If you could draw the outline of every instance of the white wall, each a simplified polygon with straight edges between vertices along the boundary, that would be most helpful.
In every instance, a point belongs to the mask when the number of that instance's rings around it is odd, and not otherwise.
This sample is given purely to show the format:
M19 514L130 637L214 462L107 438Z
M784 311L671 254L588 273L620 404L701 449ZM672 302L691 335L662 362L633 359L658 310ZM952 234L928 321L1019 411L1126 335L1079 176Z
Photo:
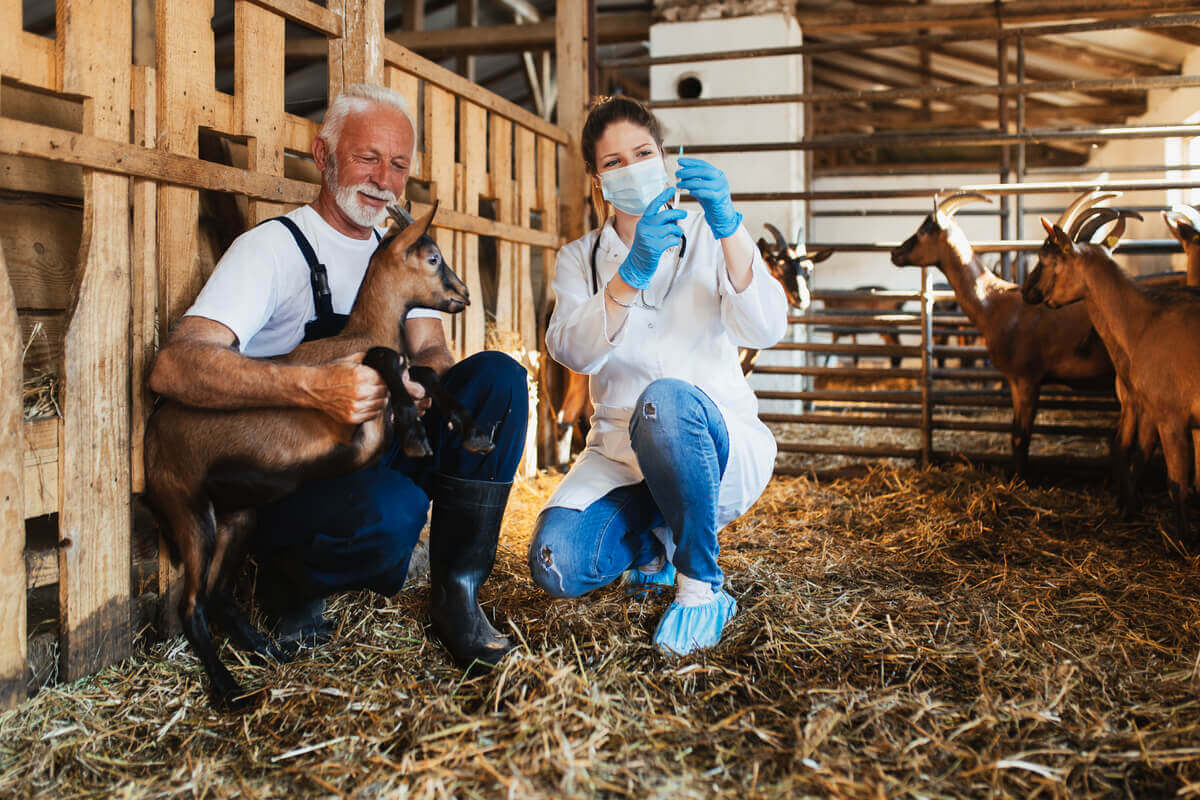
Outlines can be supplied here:
M686 157L688 144L732 144L799 140L803 134L803 109L798 103L657 110L656 114L665 126L667 144L683 144ZM703 84L701 98L801 92L803 88L801 56L776 57L655 66L650 69L651 100L676 99L679 78L697 76ZM650 30L651 56L722 51L801 44L800 29L791 15L769 14L728 19L653 24ZM803 190L803 153L794 151L766 153L696 154L725 171L735 192ZM753 236L767 235L761 224L770 221L790 237L803 221L803 202L766 203L749 202L738 205L746 226ZM667 164L672 170L675 162L671 157Z

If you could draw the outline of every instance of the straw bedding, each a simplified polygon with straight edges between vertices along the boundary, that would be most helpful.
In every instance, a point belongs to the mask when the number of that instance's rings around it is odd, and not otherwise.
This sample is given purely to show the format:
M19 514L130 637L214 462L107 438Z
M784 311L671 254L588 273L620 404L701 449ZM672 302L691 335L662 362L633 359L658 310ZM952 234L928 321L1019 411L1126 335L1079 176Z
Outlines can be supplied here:
M485 607L511 621L524 646L498 670L466 679L421 630L424 586L387 599L361 594L340 596L331 607L338 631L330 644L286 665L242 663L235 672L265 697L257 712L229 717L210 710L199 665L181 639L140 645L134 657L87 680L48 688L0 720L0 796L108 797L757 797L1200 796L1200 635L1195 562L1167 554L1165 500L1138 525L1121 524L1102 492L1076 486L1033 488L965 467L925 470L873 467L836 480L776 479L755 508L723 533L722 563L741 610L718 649L676 661L660 657L647 642L666 599L625 600L613 586L581 600L551 602L528 581L524 555L533 518L558 479L544 476L515 488L496 571L485 590Z

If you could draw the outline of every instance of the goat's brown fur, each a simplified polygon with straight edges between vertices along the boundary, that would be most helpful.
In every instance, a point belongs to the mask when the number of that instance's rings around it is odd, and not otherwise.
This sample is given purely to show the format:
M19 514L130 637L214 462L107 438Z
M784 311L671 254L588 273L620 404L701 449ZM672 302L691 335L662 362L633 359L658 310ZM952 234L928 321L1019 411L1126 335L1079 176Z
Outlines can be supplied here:
M361 425L341 423L320 411L300 408L272 408L225 411L196 408L165 400L147 423L145 443L146 501L155 513L174 554L184 563L185 583L180 610L184 631L208 671L217 704L230 707L245 705L240 688L218 658L208 628L208 613L223 624L238 645L262 654L283 655L238 612L231 599L232 582L243 561L253 526L252 508L288 494L304 482L360 469L378 459L391 437L394 418L402 422L407 452L429 451L414 406L399 377L406 363L403 323L410 308L421 306L457 313L470 303L465 285L443 261L440 252L426 231L436 212L436 205L426 216L384 239L373 255L342 334L305 343L278 360L285 363L317 365L362 352L369 354L363 363L380 371L391 394L385 413ZM461 428L468 449L489 449L459 409L446 409ZM436 401L446 401L428 375L421 381Z

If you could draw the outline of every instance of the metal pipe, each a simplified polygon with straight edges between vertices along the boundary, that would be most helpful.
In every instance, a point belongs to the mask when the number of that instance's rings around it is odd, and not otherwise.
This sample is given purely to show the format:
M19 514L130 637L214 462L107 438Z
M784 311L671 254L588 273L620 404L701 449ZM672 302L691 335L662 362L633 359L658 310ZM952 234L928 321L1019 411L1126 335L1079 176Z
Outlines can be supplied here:
M901 198L918 198L927 199L950 188L959 191L966 191L997 195L1008 194L1076 194L1094 189L1129 192L1195 188L1200 186L1200 179L1160 180L1134 180L1100 182L1092 181L1072 181L1027 183L1022 185L1004 184L969 184L955 187L937 186L923 188L881 189L798 192L752 192L734 193L731 198L735 201L771 201L801 199L818 201L833 200Z
M1167 16L1152 16L1127 19L1053 25L1015 27L999 31L993 30L964 31L932 35L920 34L839 42L823 42L789 46L652 57L635 57L610 59L602 63L604 67L641 67L738 59L758 58L879 49L988 40L1012 37L1040 37L1074 33L1128 29L1148 29L1200 24L1200 14L1190 13Z
M1089 142L1147 138L1192 137L1200 135L1200 124L1161 126L1095 127L1064 129L1038 129L1019 132L992 131L924 132L919 133L893 132L821 136L799 141L724 144L708 143L687 144L688 151L694 153L741 153L828 149L849 149L863 147L888 147L903 144L912 144L932 147L939 146L988 146L1053 142L1058 141L1080 141ZM1007 163L1002 157L1001 170L1006 169ZM671 151L677 145L669 144L664 148ZM1002 106L1007 106L1006 98L1001 97Z
M1180 252L1180 246L1173 240L1131 240L1121 242L1114 252L1128 254L1171 254ZM977 253L1028 251L1036 251L1043 245L1043 240L1028 240L1004 242L972 242L972 248ZM811 243L810 247L817 249L831 248L839 252L889 252L899 245L899 242L880 242L878 243ZM826 264L825 269L831 268Z
M1001 87L996 85L943 86L923 88L919 87L877 90L802 93L668 100L650 102L645 105L655 109L793 103L881 102L902 99L944 99L954 97L1003 93L1007 95L1046 93L1104 91L1143 91L1153 89L1186 88L1200 86L1200 75L1167 75L1103 79L1044 81Z
M1026 178L1027 160L1027 142L1021 140L1017 145L1016 183L1023 184ZM1018 85L1025 83L1026 56L1025 49L1025 38L1019 35L1016 40L1017 52L1017 72L1016 81ZM1015 202L1015 226L1013 238L1020 240L1024 235L1024 226L1025 204L1023 195L1017 195ZM1020 135L1026 134L1026 95L1016 95L1016 132ZM1018 282L1023 282L1025 277L1025 260L1018 259L1019 269L1016 277Z
M1009 137L1009 99L1002 91L1008 84L1008 76L1007 39L1001 37L997 42L997 115L999 138ZM1001 195L999 205L999 239L1010 240L1010 201L1008 195ZM1011 152L1008 144L1001 144L999 155L999 170L998 183L1009 184L1011 165ZM1012 280L1012 262L1011 253L1006 251L1001 256L1000 274L1005 279Z

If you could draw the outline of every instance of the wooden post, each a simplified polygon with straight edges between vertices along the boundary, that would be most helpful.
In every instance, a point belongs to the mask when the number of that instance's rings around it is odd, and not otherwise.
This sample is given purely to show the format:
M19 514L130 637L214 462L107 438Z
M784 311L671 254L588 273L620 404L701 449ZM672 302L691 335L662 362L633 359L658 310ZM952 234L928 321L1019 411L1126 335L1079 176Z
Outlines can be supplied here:
M3 379L0 383L0 708L9 708L24 698L27 638L25 543L25 518L22 488L25 448L23 437L22 382L22 341L13 293L3 255L0 249L0 375Z
M933 446L932 442L933 422L933 362L932 358L933 338L932 334L933 306L932 290L930 280L929 268L922 266L921 271L921 447L921 467L929 466L932 461Z
M383 84L384 78L383 43L385 38L384 15L384 0L330 0L328 8L343 18L343 37L329 41L329 100L334 99L347 86L357 83Z
M998 77L997 84L1002 90L1008 83L1008 39L1002 36L997 43L997 63ZM998 124L1001 135L1007 135L1009 131L1009 97L1001 92L997 94L998 110ZM1000 240L1010 239L1010 198L1006 195L1000 198ZM1009 183L1011 169L1011 148L1003 143L1000 148L999 183ZM1011 253L1005 252L1002 256L1002 272L1004 279L1013 280Z
M403 0L402 13L402 29L408 32L421 31L425 28L424 7L424 0Z
M249 0L237 0L235 7L235 129L248 137L248 169L263 174L282 176L284 163L284 83L285 21L283 17ZM287 206L252 200L248 205L247 227L286 212Z
M486 190L487 148L487 114L483 107L462 98L460 102L459 129L459 149L463 168L462 203L457 209L473 216L478 216L480 195ZM483 350L485 346L485 310L483 300L482 284L479 273L479 237L472 233L459 234L461 259L457 265L472 297L479 299L461 314L464 339L460 342L462 355L467 355Z
M585 214L588 197L588 183L584 168L580 146L580 135L589 99L587 83L590 70L588 55L590 48L587 27L587 3L580 0L556 0L556 53L558 100L558 125L566 131L569 143L559 153L559 200L562 210L562 226L560 230L568 242L581 237L585 228Z
M461 28L475 28L478 24L478 0L458 0L455 4L457 25ZM472 82L476 82L476 58L472 55L463 54L456 57L456 72Z
M133 228L131 247L132 317L131 332L131 491L140 493L144 487L143 444L145 425L154 400L147 384L148 373L157 349L156 334L157 281L156 234L157 184L150 179L134 178L132 184ZM146 147L155 147L157 111L156 75L155 70L140 66L135 68L132 88L134 142Z
M130 410L129 401L130 253L129 178L84 169L84 215L78 277L64 339L59 467L59 589L63 674L69 681L126 656L131 648L130 613ZM62 92L85 95L83 134L125 142L129 141L132 49L132 15L126 3L125 13L115 13L108 5L80 0L58 0L56 42Z

